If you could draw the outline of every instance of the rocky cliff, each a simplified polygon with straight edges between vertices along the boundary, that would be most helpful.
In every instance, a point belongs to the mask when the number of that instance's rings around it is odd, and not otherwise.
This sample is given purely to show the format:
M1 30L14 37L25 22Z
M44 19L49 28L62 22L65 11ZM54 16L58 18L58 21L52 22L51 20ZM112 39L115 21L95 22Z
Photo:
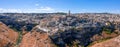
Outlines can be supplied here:
M38 32L35 30L32 31L27 33L23 36L20 46L21 47L57 47L52 43L51 39L50 39L48 34L44 32L40 31Z
M18 36L18 33L15 31L9 28L4 24L0 22L0 47L11 47L15 46Z

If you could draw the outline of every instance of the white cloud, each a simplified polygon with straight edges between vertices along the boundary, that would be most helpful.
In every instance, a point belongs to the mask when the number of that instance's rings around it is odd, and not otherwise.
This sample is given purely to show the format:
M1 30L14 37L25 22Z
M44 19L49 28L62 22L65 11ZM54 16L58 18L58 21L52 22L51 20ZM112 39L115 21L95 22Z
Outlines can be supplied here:
M53 11L54 9L50 7L41 7L34 10L36 10L47 11Z
M0 8L1 11L3 9L1 8Z
M35 6L39 6L40 5L36 3Z
M19 9L14 9L10 8L8 9L0 8L0 13L4 13L8 12L15 13L15 12L20 13L50 13L55 11L56 10L50 7L41 7L39 8L31 8Z

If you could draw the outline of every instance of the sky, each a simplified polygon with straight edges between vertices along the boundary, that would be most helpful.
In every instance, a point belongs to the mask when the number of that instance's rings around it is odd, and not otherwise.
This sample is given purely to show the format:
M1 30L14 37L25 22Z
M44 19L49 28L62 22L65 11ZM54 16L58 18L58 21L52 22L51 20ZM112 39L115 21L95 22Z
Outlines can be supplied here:
M0 0L0 13L11 12L26 13L46 13L61 12L68 12L69 10L73 13L102 13L106 12L111 13L120 13L120 0Z

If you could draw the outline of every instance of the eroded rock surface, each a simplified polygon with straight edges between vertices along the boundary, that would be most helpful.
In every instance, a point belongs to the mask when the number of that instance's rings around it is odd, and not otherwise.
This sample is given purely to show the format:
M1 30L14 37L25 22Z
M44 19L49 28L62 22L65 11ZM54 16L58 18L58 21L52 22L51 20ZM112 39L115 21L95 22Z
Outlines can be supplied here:
M20 47L55 47L54 43L53 45L48 35L44 32L39 32L33 31L31 32L30 32L24 35L22 41L20 45Z
M112 39L99 43L97 43L94 45L90 47L120 47L120 36L116 37Z
M16 43L18 37L18 33L13 30L9 28L4 24L0 22L0 47L13 47Z

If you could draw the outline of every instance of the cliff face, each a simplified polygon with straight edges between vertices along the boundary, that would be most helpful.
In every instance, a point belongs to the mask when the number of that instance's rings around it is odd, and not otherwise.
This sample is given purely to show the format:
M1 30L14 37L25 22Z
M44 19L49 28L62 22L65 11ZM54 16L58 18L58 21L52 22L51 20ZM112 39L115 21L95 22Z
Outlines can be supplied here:
M22 41L20 45L20 47L55 47L54 43L53 45L51 41L51 40L47 34L48 33L42 32L38 32L35 30L30 32L29 32L23 36Z
M52 42L48 34L44 32L39 30L39 33L37 30L33 30L30 32L25 33L24 35L17 32L9 28L4 24L0 22L0 47L15 47L13 46L22 47L57 47L53 44L52 43ZM22 38L21 41L18 39ZM19 36L22 35L21 37ZM21 42L18 42L19 41Z
M13 47L16 43L18 37L18 33L13 30L9 28L4 24L0 22L0 47Z

